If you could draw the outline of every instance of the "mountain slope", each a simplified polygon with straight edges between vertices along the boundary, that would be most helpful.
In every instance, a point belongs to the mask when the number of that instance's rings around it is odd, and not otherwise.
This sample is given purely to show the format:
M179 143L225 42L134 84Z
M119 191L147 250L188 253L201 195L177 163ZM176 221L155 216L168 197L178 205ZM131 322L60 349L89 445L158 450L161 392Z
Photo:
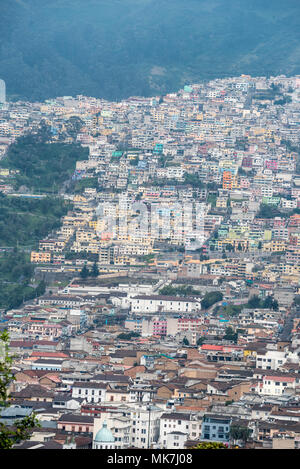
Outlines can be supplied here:
M24 98L35 100L64 95L84 94L114 100L134 95L145 95L162 94L179 88L185 83L245 73L255 75L300 74L300 29L299 21L300 5L298 0L247 0L151 0L32 0L1 0L0 33L0 77L6 81L7 91L12 98Z

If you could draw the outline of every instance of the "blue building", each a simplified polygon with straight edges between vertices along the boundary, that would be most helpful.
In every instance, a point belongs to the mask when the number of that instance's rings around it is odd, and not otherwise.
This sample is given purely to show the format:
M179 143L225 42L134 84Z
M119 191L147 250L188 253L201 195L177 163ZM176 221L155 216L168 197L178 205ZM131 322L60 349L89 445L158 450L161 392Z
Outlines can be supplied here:
M205 414L202 423L202 427L201 440L208 441L227 443L229 443L229 438L230 440L229 434L230 430L231 418L229 417L212 414Z

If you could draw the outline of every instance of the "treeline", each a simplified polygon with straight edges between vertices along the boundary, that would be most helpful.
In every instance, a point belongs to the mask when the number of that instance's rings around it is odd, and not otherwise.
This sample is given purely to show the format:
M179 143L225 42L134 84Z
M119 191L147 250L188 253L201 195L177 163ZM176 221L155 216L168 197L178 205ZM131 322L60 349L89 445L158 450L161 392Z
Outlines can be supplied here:
M98 261L99 257L99 255L95 253L85 252L87 251L76 252L72 251L68 251L66 252L65 253L65 259L68 260L84 259L87 260L94 262Z
M246 304L236 305L230 303L223 306L217 307L214 312L217 314L222 314L227 317L236 316L241 313L242 309L271 309L278 312L279 306L278 301L271 296L270 295L263 299L258 297L259 296L255 295L250 298Z
M0 161L0 166L6 168L19 171L14 178L14 185L16 190L22 189L40 193L57 193L61 188L63 184L71 178L75 170L76 162L88 159L88 149L74 143L70 144L60 143L47 143L50 136L49 129L42 127L37 134L32 134L23 136L10 146L5 157Z
M68 192L73 192L71 193L79 194L83 193L86 188L96 188L96 189L100 188L97 177L89 177L87 178L83 178L77 181L72 181L68 189Z
M95 261L90 271L86 265L85 264L80 272L80 277L83 279L85 279L89 277L98 277L99 273L99 270Z
M201 291L196 290L191 286L182 286L174 287L170 285L168 285L159 290L159 294L169 296L190 296L197 295L197 296L201 295Z
M0 193L0 247L21 246L36 246L39 240L46 236L49 232L60 227L61 221L61 217L65 215L72 206L61 198L47 197L40 199L32 199L17 197L12 197L4 195Z
M30 286L34 271L33 267L29 261L29 257L23 252L16 249L9 253L2 253L0 256L0 309L4 309L7 310L19 307L24 301L28 301L41 295L45 292L46 284L42 279L36 287Z
M160 0L114 0L106 1L84 0L53 0L49 1L29 0L24 1L1 0L0 31L0 62L1 78L6 81L8 91L15 99L22 98L38 101L58 96L83 94L117 101L130 96L157 96L176 90L185 84L223 77L238 76L242 73L258 76L285 74L299 74L298 48L299 18L299 5L297 0L248 1L232 0L222 0L210 3L198 0Z
M262 218L271 219L276 217L287 218L292 215L299 213L300 213L300 211L298 208L290 210L281 211L278 207L270 204L263 204L263 202L260 206L259 210L256 214L256 218Z
M201 303L202 307L202 309L207 309L216 303L223 300L223 295L221 292L217 291L213 291L211 292L207 292L204 297Z

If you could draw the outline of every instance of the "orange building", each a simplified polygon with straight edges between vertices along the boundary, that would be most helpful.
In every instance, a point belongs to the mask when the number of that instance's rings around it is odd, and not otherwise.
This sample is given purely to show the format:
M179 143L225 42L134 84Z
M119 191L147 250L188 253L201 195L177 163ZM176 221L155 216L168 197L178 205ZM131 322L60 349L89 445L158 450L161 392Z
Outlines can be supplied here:
M31 262L34 263L50 263L51 261L51 253L49 252L38 252L32 251L31 254Z
M223 189L231 190L233 186L233 181L234 177L232 173L229 171L224 171L223 176Z

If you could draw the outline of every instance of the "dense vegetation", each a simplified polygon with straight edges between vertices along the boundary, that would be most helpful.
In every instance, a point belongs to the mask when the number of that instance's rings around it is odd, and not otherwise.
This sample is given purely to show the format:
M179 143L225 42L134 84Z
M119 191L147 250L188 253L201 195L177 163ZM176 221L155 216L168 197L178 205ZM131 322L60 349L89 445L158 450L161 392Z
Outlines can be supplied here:
M96 261L93 264L92 268L90 271L85 264L80 272L80 277L83 279L85 279L89 277L97 277L99 274L99 272Z
M70 179L74 172L76 165L76 161L88 159L88 149L84 148L77 144L53 143L46 143L46 138L38 136L36 135L26 135L21 137L13 144L9 148L5 158L0 162L1 166L10 169L20 171L15 177L15 186L16 190L23 189L31 190L37 192L57 193L64 183Z
M249 300L246 306L248 308L257 308L268 309L272 309L275 311L279 310L278 309L278 304L277 300L276 300L270 296L268 296L264 299L259 298L256 294L249 299Z
M9 407L13 403L10 394L11 385L16 379L14 375L13 364L13 358L11 355L9 348L10 337L7 331L1 331L0 336L1 362L0 363L0 409L3 410ZM11 449L13 445L19 443L23 440L29 439L32 431L35 428L41 427L35 413L32 413L31 415L16 421L11 425L4 423L5 421L0 422L0 449Z
M132 331L127 333L122 333L117 336L117 339L122 340L130 340L134 338L140 337L140 334Z
M86 188L94 188L98 189L99 188L98 179L97 177L91 177L87 178L84 178L77 181L72 181L72 182L69 187L68 191L76 194L80 194L83 193Z
M32 299L41 295L45 292L45 284L43 280L35 287L29 285L33 276L33 267L30 263L29 256L23 252L15 250L9 253L2 253L0 256L0 309L10 309L19 307L23 302Z
M239 305L229 304L223 305L216 308L215 313L224 315L226 317L236 316L241 313L242 309L271 309L278 312L279 307L278 302L272 296L268 296L264 299L260 298L256 295L251 296L246 304Z
M0 193L0 247L4 247L23 246L36 248L38 241L44 237L53 230L58 228L61 223L60 218L65 215L70 207L63 199L51 197L47 197L40 199L32 199L6 196Z
M238 335L238 333L233 330L231 326L227 327L225 331L225 335L223 337L224 340L228 340L233 342L236 343L237 343Z
M221 292L217 291L213 291L211 292L207 292L204 297L201 304L203 309L207 309L217 302L222 301L223 297L223 295Z
M183 286L173 287L172 285L168 285L159 290L159 294L163 295L174 296L191 296L196 295L198 296L202 294L197 290L196 290L191 286Z
M27 301L43 294L46 286L43 280L37 285L31 285L34 275L28 252L37 248L39 240L47 236L53 230L58 229L61 223L61 217L65 215L71 207L70 203L57 196L38 198L7 196L0 194L0 248L4 248L0 255L0 309L7 309L15 308L21 305L23 301ZM15 177L15 189L21 192L28 190L36 192L53 192L57 194L69 180L74 172L76 161L87 158L88 154L87 150L76 144L50 143L51 137L49 126L42 123L37 132L23 136L10 146L5 158L1 162L1 166L18 171ZM74 139L81 123L76 121L68 123L67 128L68 136ZM25 251L18 251L21 247ZM10 252L8 248L14 248Z
M36 248L40 239L47 235L50 231L59 227L60 223L60 218L67 213L68 207L64 200L57 198L29 199L10 197L0 194L0 244L1 248L14 247L11 251L6 250L0 253L0 309L8 309L15 308L21 305L23 301L27 301L43 294L45 290L45 285L42 280L37 286L31 286L30 283L34 275L34 270L26 251L20 251L15 247L26 248Z
M58 96L82 94L115 100L134 95L156 95L175 90L187 83L219 77L234 76L243 73L257 75L299 74L299 0L251 0L245 1L233 0L92 0L2 0L0 22L0 77L6 81L8 92L12 98L24 97L34 101Z

